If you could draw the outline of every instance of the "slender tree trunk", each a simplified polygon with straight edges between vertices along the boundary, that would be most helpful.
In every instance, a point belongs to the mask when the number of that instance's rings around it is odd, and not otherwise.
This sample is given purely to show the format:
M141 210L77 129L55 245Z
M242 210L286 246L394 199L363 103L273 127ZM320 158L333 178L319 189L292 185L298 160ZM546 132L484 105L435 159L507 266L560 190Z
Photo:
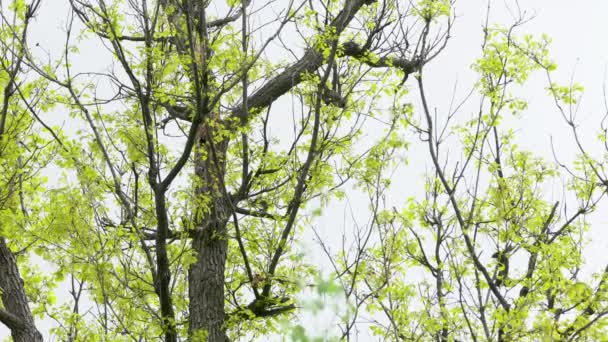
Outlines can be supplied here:
M228 139L211 145L211 133L207 123L202 123L197 136L198 147L194 154L196 182L195 190L198 209L195 218L195 227L196 231L193 241L193 247L197 254L197 260L189 269L189 290L190 310L189 327L193 342L199 342L195 337L202 333L208 338L204 341L215 342L229 341L226 336L224 299L225 269L228 245L226 233L226 228L230 212L230 204L222 193L224 173L224 158L228 144Z
M175 316L171 294L171 275L169 265L170 264L166 244L167 237L169 229L168 224L168 218L165 199L165 194L161 192L155 186L155 201L158 224L158 229L156 242L157 268L156 272L158 284L154 284L160 301L161 312L165 333L165 342L177 342L177 335L175 323Z
M12 338L14 342L43 342L42 336L35 326L34 320L28 305L24 289L24 284L19 273L15 257L8 247L4 238L0 237L0 284L2 301L6 315L11 317L3 317L3 323L7 324L11 330Z

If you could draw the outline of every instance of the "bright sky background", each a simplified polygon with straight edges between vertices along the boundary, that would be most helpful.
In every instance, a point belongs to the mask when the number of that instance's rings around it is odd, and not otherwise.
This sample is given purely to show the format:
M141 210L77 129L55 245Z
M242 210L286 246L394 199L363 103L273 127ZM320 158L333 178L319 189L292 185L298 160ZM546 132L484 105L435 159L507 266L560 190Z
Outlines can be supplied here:
M590 151L599 151L594 137L604 111L602 94L608 67L608 41L605 36L608 31L608 0L521 0L518 5L530 15L535 14L535 18L519 29L518 33L547 34L554 40L550 48L552 57L558 65L555 81L566 85L572 77L586 88L578 118L581 128L588 132L584 139ZM469 67L480 54L481 39L487 4L485 0L461 0L456 3L455 10L458 16L453 29L453 37L444 52L427 67L426 89L432 104L440 111L447 108L456 83L456 97L462 97L469 91L475 80L475 75ZM542 74L537 72L527 85L523 93L529 101L529 109L514 123L518 128L517 140L520 146L552 161L551 137L561 162L571 161L576 152L570 132L556 110L546 90L547 83ZM32 29L31 41L51 51L61 49L64 39L61 28L65 23L67 11L67 0L43 0L44 4ZM431 166L425 149L421 149L420 142L412 141L413 145L408 155L409 165L396 175L394 181L394 199L396 203L403 203L407 197L420 193L422 176ZM600 270L608 261L608 218L605 211L598 211L593 217L592 240L585 254L591 272ZM332 235L344 226L343 216L344 204L337 204L331 208L338 211L326 210L314 227L325 235ZM494 1L490 21L507 25L513 21L505 7L505 3L515 9L516 2L512 0ZM83 46L79 60L87 67L98 65L104 67L107 61L100 60L96 46ZM364 212L368 206L367 202L353 200L350 204L356 211ZM328 321L324 315L308 317L304 321L320 325ZM53 323L44 321L38 326L45 333ZM0 338L8 336L8 331L0 326ZM319 252L315 254L318 262L324 264ZM561 199L561 193L557 193L555 199ZM361 335L360 341L368 341Z

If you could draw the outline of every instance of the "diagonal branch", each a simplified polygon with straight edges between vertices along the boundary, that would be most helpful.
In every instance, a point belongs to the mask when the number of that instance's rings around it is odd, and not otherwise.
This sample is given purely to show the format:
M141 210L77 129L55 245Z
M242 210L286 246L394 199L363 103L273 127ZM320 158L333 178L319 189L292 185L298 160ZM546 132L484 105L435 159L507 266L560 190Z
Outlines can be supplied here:
M301 58L278 75L268 81L247 99L248 104L250 109L259 109L267 107L278 98L286 93L301 82L304 74L314 72L325 63L321 52L315 50L310 47ZM357 13L364 5L369 5L377 0L350 0L329 25L335 29L336 36L340 36ZM242 112L242 106L238 105L236 109L233 111L233 115L247 119L248 113Z
M27 325L22 319L15 315L5 310L0 308L0 322L1 322L11 330L25 330L29 327Z
M413 72L422 66L423 62L422 60L416 59L410 60L405 58L394 56L385 56L377 58L372 58L368 57L369 49L352 41L342 43L342 48L339 52L339 57L348 56L356 59L369 66L379 68L392 67L400 69L407 75Z
M268 81L247 98L248 108L256 110L267 107L277 99L288 92L302 81L303 75L317 71L324 63L322 52L309 48L301 58ZM338 48L336 57L352 57L371 67L383 68L390 67L401 69L407 76L421 67L424 61L416 59L412 60L396 56L385 56L377 58L369 58L369 49L354 42L350 41L343 44ZM361 7L375 2L375 0L351 0L332 22L330 26L334 27L337 36L342 33ZM192 116L189 109L184 106L174 106L163 104L170 117L190 122ZM231 113L242 120L248 120L248 115L243 109L243 105L237 104Z

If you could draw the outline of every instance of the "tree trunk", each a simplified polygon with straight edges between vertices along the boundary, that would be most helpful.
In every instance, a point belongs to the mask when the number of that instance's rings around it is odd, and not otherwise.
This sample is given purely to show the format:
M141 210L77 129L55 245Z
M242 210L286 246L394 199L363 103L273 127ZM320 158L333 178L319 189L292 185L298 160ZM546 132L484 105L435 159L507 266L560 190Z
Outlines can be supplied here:
M24 289L24 284L19 273L15 257L8 247L4 238L0 237L0 286L2 294L2 302L6 311L6 315L11 317L3 317L3 321L11 330L12 338L14 342L43 342L42 336L35 326L34 320L28 305Z
M207 229L199 236L194 239L193 246L198 253L196 263L192 265L189 272L190 328L191 335L196 336L196 333L202 330L209 342L222 342L227 341L224 323L225 318L224 299L224 275L227 252L227 242L225 238L213 237L213 235L223 236L226 228L225 227L216 227ZM192 342L198 342L195 338Z
M197 261L189 268L189 288L190 312L189 323L190 335L193 342L199 342L198 336L207 336L205 341L214 342L221 342L228 341L226 336L224 299L225 271L228 243L226 233L226 228L231 209L229 201L223 194L224 164L224 158L228 144L228 139L211 144L212 135L207 123L202 123L198 131L197 138L197 148L194 155L196 182L195 191L198 210L195 215L195 235L193 239L193 247L197 254Z

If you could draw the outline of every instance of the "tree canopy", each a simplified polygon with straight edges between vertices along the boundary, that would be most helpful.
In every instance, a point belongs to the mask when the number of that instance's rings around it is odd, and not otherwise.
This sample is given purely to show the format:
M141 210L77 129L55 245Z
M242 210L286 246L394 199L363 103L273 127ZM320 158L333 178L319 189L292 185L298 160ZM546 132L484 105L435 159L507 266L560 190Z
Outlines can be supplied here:
M425 81L437 63L447 63L454 29L459 23L458 4L452 0L295 0L272 1L230 0L0 0L0 317L13 341L179 341L319 340L438 341L608 341L608 265L596 267L582 256L591 236L590 231L608 190L608 130L603 119L591 133L576 121L583 86L557 76L548 36L527 34L527 13L516 4L510 24L493 24L490 0L478 36L479 54L469 64L476 77L464 96L441 97ZM519 118L528 114L533 75L541 79L554 121L570 130L564 138L577 150L572 163L520 147ZM60 16L53 6L61 7L62 36L38 42L31 33L41 16ZM322 332L304 316L333 313L336 327ZM413 165L411 155L425 156Z

